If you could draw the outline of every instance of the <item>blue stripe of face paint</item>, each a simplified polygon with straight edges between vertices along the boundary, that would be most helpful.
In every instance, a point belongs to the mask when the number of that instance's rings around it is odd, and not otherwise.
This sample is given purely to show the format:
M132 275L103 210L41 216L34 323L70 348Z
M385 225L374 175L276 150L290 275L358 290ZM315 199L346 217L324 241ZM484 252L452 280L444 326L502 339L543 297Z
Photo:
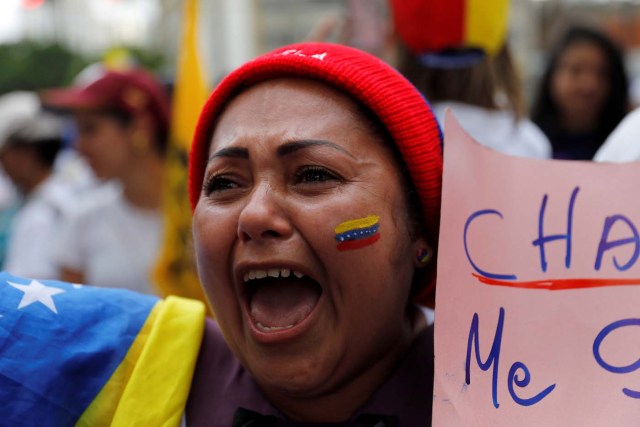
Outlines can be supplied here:
M336 234L335 239L339 242L343 242L349 240L356 240L369 237L377 233L379 228L379 224L375 224L371 226L364 228L360 228L352 230L342 233Z

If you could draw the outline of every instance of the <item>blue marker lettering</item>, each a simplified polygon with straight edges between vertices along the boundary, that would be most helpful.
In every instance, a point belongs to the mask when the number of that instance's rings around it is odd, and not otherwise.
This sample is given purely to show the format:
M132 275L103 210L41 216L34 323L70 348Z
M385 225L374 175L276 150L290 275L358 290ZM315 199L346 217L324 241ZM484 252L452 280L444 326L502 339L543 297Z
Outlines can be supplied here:
M521 362L515 362L510 369L508 377L508 389L513 400L520 405L525 406L530 406L536 404L554 390L555 384L548 387L538 394L530 398L520 398L516 393L513 386L514 383L521 388L527 387L530 381L530 372L526 365ZM522 370L524 374L524 378L520 380L517 374L518 369Z
M466 358L465 378L466 384L470 385L470 369L472 345L475 345L475 354L476 362L483 371L487 371L493 364L492 389L492 394L493 404L495 408L499 408L499 404L497 394L498 370L504 318L505 312L502 306L500 309L498 322L494 339L490 353L486 361L482 362L480 354L479 343L479 317L477 313L474 314L469 334Z
M573 191L570 199L568 212L567 225L567 233L565 234L544 235L544 217L548 196L545 194L542 201L539 214L538 229L538 238L531 243L535 246L539 246L541 268L543 272L547 272L547 263L545 249L545 245L546 243L558 240L566 240L566 247L565 264L566 268L569 268L571 263L571 249L573 212L576 198L579 191L579 187L576 187Z
M599 333L594 341L593 348L593 353L597 362L601 367L610 372L620 374L630 373L640 368L640 359L629 365L620 367L613 366L605 362L600 353L600 346L609 333L619 328L630 326L640 326L640 319L629 318L617 321L608 325ZM625 395L633 398L640 399L640 392L624 388L622 390Z
M485 215L497 215L502 219L503 217L501 213L496 210L487 209L474 212L467 220L465 224L464 231L463 241L466 255L468 260L476 272L485 277L490 278L504 280L516 280L518 276L511 274L503 274L491 273L483 270L478 267L474 262L469 252L467 242L467 235L468 229L472 221L474 221L477 217Z
M634 253L626 264L620 266L615 255L613 258L614 266L620 271L624 271L630 268L637 260L640 253L640 238L638 231L634 225L629 219L622 215L613 215L605 219L605 221L601 238L599 245L594 268L598 270L600 269L604 252L618 246L629 244L634 244ZM633 235L632 237L610 241L607 240L612 227L617 221L621 221L627 224Z

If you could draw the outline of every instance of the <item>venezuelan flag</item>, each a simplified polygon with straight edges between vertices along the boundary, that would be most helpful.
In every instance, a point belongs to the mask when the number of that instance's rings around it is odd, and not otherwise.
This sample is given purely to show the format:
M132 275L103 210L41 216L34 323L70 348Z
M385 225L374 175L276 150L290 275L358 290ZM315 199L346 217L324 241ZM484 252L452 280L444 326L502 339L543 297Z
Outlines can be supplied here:
M118 426L149 425L178 426L183 414L204 328L204 306L201 302L172 297L164 300L123 290L90 287L55 281L30 280L0 273L0 417L2 425L29 426Z
M206 301L198 278L193 250L191 226L191 213L187 188L187 166L189 149L200 110L207 98L209 91L199 54L197 41L198 29L198 0L186 0L183 4L183 32L180 46L173 98L171 136L168 149L167 166L167 183L164 204L164 223L163 244L153 272L153 279L162 296L175 295Z
M507 35L509 0L392 0L392 5L395 30L411 52L417 54L439 52L446 49L465 48L473 48L481 50L490 55L497 53L505 42Z
M379 217L375 215L371 215L366 217L347 221L339 224L335 229L335 238L338 243L337 247L339 251L343 251L361 248L373 244L380 238L379 229Z

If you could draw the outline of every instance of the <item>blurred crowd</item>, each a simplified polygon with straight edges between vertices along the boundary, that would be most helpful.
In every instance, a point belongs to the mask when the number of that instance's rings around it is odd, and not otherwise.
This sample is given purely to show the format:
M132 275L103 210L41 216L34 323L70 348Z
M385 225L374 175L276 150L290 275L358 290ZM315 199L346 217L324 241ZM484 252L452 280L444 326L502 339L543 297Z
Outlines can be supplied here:
M166 158L171 123L170 87L151 72L133 64L118 70L95 64L78 76L72 86L33 92L14 91L0 96L0 260L3 270L22 276L133 289L144 293L160 294L150 275L162 244L163 222L163 193L167 185ZM344 19L322 22L309 39L336 41L370 51L389 62L425 95L443 127L445 111L450 109L463 127L479 142L504 154L544 159L615 161L631 161L640 158L640 146L633 137L640 115L632 112L629 78L625 69L624 53L604 29L582 24L569 26L550 50L535 96L529 101L524 94L522 80L509 43L508 1L495 1L463 23L450 21L445 5L433 13L434 2L391 0L388 5L389 13L381 14L357 1ZM473 25L473 20L486 24L478 34L460 32L461 25Z

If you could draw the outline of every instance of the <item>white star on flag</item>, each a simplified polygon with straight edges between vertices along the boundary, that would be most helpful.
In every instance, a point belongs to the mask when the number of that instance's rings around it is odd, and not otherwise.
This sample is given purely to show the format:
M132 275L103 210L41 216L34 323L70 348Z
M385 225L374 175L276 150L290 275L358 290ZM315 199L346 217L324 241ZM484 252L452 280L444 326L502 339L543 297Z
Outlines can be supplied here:
M58 313L52 297L54 295L66 292L62 289L54 287L48 287L36 280L31 280L30 285L25 285L14 283L7 281L9 285L23 292L24 294L19 304L18 310L36 302L39 302L44 305L56 314Z

